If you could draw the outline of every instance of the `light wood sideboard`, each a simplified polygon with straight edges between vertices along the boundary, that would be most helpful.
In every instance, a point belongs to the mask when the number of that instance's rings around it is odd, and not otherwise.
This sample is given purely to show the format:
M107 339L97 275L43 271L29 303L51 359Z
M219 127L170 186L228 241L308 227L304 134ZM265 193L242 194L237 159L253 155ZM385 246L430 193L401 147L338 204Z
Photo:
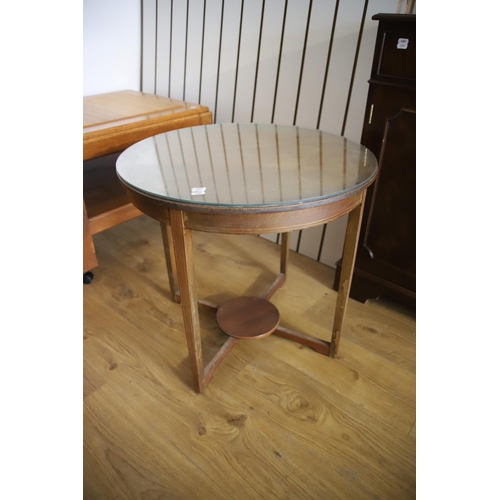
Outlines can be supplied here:
M143 214L129 202L127 195L116 175L115 162L120 153L133 144L150 136L177 129L212 123L212 114L206 106L131 90L124 90L115 92L83 97L83 274L97 267L98 263L92 236Z

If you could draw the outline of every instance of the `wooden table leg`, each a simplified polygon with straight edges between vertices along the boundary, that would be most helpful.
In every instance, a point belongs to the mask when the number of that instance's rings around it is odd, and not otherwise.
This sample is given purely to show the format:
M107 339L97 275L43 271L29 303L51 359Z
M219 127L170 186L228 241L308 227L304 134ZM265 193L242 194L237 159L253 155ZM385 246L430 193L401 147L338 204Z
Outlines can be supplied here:
M286 275L287 268L288 264L289 250L289 241L290 233L282 233L281 237L282 237L281 245L280 268L280 273Z
M180 302L180 295L177 274L177 270L174 255L174 251L172 237L172 230L170 226L164 222L160 222L166 263L169 281L172 300L176 302Z
M170 219L172 231L172 241L175 253L175 260L177 271L184 325L194 386L197 392L202 393L204 386L204 375L202 355L202 348L200 330L200 325L195 285L193 252L192 237L191 231L184 226L184 213L179 210L170 209Z
M349 295L357 248L361 227L362 217L366 194L365 190L362 195L361 202L356 208L349 213L346 235L342 260L342 266L334 319L333 329L329 352L329 357L334 357L337 353Z

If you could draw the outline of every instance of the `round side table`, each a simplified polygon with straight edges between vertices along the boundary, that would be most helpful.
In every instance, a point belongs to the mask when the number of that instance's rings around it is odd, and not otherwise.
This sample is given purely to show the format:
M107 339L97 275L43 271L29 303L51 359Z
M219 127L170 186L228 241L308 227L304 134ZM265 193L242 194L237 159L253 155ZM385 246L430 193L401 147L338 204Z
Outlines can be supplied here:
M320 353L332 357L337 353L349 294L367 187L376 179L377 163L375 156L365 147L338 136L306 128L264 124L216 124L176 130L145 139L126 149L117 159L117 174L127 191L131 202L141 211L159 221L161 226L172 298L181 304L188 349L195 390L202 393L220 364L236 342L265 337L272 333L306 345ZM288 258L289 233L293 231L327 223L347 214L348 218L342 269L331 338L329 342L279 326L279 312L268 300L285 283ZM192 230L217 233L242 234L282 233L280 272L264 297L236 297L220 306L197 300L195 287ZM198 309L199 305L217 310L217 324L229 337L208 365L203 367Z

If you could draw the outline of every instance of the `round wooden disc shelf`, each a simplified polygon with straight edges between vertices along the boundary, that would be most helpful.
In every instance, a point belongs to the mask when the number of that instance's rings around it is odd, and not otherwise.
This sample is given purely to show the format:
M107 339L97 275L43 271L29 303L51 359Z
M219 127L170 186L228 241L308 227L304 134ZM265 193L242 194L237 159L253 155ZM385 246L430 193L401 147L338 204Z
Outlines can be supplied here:
M217 323L220 329L228 335L237 339L246 339L246 340L263 338L274 332L278 326L280 318L278 309L266 299L248 296L233 298L221 305L217 311L216 316Z

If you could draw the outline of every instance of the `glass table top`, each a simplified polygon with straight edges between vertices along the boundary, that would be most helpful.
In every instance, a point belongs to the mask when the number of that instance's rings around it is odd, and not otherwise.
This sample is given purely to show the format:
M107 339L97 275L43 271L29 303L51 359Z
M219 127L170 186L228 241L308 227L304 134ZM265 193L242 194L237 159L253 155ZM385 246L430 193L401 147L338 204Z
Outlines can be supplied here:
M252 207L284 205L334 198L341 198L369 184L376 174L378 162L373 154L363 146L338 136L317 130L298 127L267 124L231 124L227 123L185 128L157 135L143 140L126 149L118 158L116 165L119 178L132 189L159 198L187 203L237 207Z

